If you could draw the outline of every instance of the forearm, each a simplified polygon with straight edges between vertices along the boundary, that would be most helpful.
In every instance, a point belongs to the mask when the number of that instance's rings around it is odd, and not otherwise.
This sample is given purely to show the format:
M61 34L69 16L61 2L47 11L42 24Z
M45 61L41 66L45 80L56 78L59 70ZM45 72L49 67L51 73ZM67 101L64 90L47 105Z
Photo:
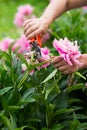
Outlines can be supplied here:
M70 9L81 7L87 5L87 0L54 0L51 2L50 3L41 17L41 18L45 18L47 20L48 24L51 24L55 19L68 10L72 10Z
M41 18L45 18L43 19L47 20L48 24L50 24L58 17L63 13L65 12L66 8L66 1L68 0L54 0L51 2L50 3L41 17Z
M66 11L67 10L68 10L81 7L84 6L86 6L87 4L87 0L68 0L67 7Z

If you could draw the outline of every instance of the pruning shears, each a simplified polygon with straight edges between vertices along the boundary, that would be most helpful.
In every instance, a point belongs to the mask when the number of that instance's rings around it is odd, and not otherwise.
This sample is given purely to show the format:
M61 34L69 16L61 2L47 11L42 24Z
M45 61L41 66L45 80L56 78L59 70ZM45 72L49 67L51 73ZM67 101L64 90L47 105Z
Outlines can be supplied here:
M35 49L36 57L37 59L41 59L41 49L40 48L42 47L42 43L40 35L39 35L35 36L35 37L30 39L30 43L32 44L34 51Z

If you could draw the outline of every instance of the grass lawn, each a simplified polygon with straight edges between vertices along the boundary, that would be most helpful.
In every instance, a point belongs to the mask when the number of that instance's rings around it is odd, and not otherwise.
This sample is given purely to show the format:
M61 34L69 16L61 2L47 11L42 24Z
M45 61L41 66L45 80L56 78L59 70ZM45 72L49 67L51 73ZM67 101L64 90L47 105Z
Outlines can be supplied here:
M17 8L19 5L28 4L32 4L30 5L34 6L35 10L34 8L34 15L35 13L38 18L42 13L49 2L49 0L0 0L0 39L4 38L5 37L9 36L14 38L18 36L17 30L14 24L13 25L14 16L17 10Z

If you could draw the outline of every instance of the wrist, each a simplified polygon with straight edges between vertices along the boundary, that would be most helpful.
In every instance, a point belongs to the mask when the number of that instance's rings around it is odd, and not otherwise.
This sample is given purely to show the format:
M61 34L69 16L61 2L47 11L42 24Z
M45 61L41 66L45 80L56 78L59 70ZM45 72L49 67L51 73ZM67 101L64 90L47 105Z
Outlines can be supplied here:
M40 18L42 20L46 23L48 27L49 27L53 20L51 19L53 18L49 18L49 16L42 15Z

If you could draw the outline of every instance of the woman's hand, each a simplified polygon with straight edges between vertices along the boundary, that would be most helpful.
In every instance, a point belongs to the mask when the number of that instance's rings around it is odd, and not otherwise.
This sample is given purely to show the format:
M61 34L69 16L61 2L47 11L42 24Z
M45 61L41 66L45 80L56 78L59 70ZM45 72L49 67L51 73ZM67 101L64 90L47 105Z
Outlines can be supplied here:
M46 18L40 17L42 18L34 18L26 20L23 25L24 27L24 31L25 35L27 38L28 39L29 39L39 34L41 35L41 36L45 34L48 29L49 25L49 23L48 23Z
M59 69L62 73L67 74L68 74L78 71L78 70L83 68L87 68L87 54L85 54L81 55L78 59L78 61L82 63L82 65L81 66L76 63L73 59L71 60L73 65L72 66L67 63L64 59L59 56L53 58L52 63L54 67Z

